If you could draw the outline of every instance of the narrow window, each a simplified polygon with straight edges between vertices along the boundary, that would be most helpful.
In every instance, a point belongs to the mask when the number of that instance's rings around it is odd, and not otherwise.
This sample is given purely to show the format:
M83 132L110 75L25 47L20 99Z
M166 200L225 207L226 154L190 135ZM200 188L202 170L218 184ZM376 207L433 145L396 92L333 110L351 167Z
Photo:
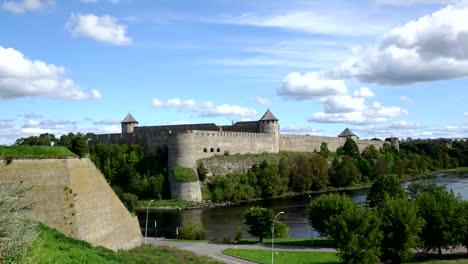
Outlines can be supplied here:
M211 147L210 152L214 152L214 148L212 148Z
M207 148L205 148L202 150L206 153L207 152Z
M220 148L217 148L217 152L220 152Z

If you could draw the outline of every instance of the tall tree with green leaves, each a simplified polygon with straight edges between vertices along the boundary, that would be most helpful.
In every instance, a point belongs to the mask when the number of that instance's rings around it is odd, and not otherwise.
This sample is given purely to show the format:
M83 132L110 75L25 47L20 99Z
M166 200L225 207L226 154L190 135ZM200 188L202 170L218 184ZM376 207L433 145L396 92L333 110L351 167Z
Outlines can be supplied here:
M353 139L349 138L347 138L342 148L343 154L346 155L356 158L359 156L359 149L356 143Z
M384 198L377 211L380 218L380 229L383 235L383 238L381 244L381 261L391 261L391 263L402 263L403 261L407 261L413 257L413 250L419 246L419 234L421 231L424 224L424 220L418 216L416 204L406 197L401 195L391 196L387 193L385 193Z
M398 198L396 197L406 198L407 200L407 195L403 188L401 184L400 179L395 176L391 175L388 175L377 178L372 185L366 199L368 204L371 208L378 207L383 205L385 196L393 197Z
M271 232L274 214L272 210L266 208L260 207L251 207L244 212L244 216L245 222L244 222L249 228L248 232L253 236L258 237L260 242L262 242L264 238L268 236Z
M343 212L350 209L354 206L353 202L346 196L339 194L323 194L313 199L310 204L308 210L308 219L311 226L323 236L326 236L330 234L328 230L331 219L339 215Z
M375 212L366 207L362 207L354 204L352 207L344 211L331 219L330 223L327 229L331 236L336 242L340 258L342 259L344 263L357 264L372 264L379 263L379 259L381 252L381 247L382 233L379 229L380 221Z

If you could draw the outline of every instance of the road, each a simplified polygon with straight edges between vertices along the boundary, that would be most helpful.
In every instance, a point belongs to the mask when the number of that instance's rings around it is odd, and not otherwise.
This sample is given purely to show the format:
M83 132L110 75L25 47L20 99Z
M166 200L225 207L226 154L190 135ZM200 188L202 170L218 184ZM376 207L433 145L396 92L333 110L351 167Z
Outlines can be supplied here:
M198 255L208 256L219 261L230 264L251 264L256 263L249 261L245 260L223 254L222 251L228 248L232 248L235 246L231 244L210 243L206 242L179 242L172 240L148 238L148 243L153 245L160 246L174 247L180 249L187 250L193 252ZM274 248L280 250L303 251L328 252L337 252L332 248L316 248L297 246L283 246L279 245ZM238 245L238 249L259 249L270 250L272 246L268 245Z

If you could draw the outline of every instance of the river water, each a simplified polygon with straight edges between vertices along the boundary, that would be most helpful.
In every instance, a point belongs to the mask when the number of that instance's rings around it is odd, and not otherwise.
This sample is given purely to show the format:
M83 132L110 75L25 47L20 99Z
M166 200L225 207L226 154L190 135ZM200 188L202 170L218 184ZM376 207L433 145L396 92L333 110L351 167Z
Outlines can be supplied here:
M307 208L311 198L308 194L299 196L260 201L247 203L231 207L209 208L186 210L179 211L174 209L168 210L150 210L148 216L148 237L156 237L176 238L176 228L181 226L182 222L188 220L202 224L206 231L207 239L221 241L225 238L233 238L239 227L242 231L244 239L251 237L247 232L247 228L243 223L243 212L248 208L252 206L260 206L272 209L277 213L283 210L284 214L279 215L278 219L289 226L289 237L293 238L316 237L320 235L311 228L308 223L307 212ZM456 194L460 194L464 200L468 200L468 174L441 174L430 176L426 179L417 181L434 182L438 185L444 185L448 189L452 189ZM368 190L366 189L345 192L354 202L359 203L365 202ZM138 216L143 235L145 230L145 224L146 212L140 212ZM406 187L410 184L406 182L402 185Z

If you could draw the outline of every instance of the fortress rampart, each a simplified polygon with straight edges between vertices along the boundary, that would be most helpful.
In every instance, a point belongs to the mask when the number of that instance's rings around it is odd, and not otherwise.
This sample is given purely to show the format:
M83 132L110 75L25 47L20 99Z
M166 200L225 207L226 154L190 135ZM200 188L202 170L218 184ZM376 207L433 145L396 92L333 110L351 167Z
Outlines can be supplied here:
M384 142L376 140L359 140L356 135L346 128L338 137L309 136L299 135L280 135L278 119L268 110L259 121L239 122L229 126L218 126L212 123L138 127L138 123L129 113L122 123L122 133L99 135L92 139L92 143L108 143L137 144L143 147L147 153L155 152L159 149L167 149L168 157L169 177L172 198L195 201L201 201L201 194L198 182L177 182L171 173L170 166L178 166L196 170L196 161L216 155L235 154L278 153L279 151L306 152L320 151L321 142L327 143L330 150L335 151L345 143L347 138L355 139L360 151L369 145L373 145L377 148L382 148ZM393 139L390 143L398 149L398 139Z
M34 188L27 192L26 199L38 202L33 209L33 216L39 221L59 230L66 235L114 250L132 248L141 244L142 237L137 218L129 213L108 184L103 176L90 160L85 158L79 159L74 158L70 159L15 159L10 163L0 162L0 180L18 182Z

